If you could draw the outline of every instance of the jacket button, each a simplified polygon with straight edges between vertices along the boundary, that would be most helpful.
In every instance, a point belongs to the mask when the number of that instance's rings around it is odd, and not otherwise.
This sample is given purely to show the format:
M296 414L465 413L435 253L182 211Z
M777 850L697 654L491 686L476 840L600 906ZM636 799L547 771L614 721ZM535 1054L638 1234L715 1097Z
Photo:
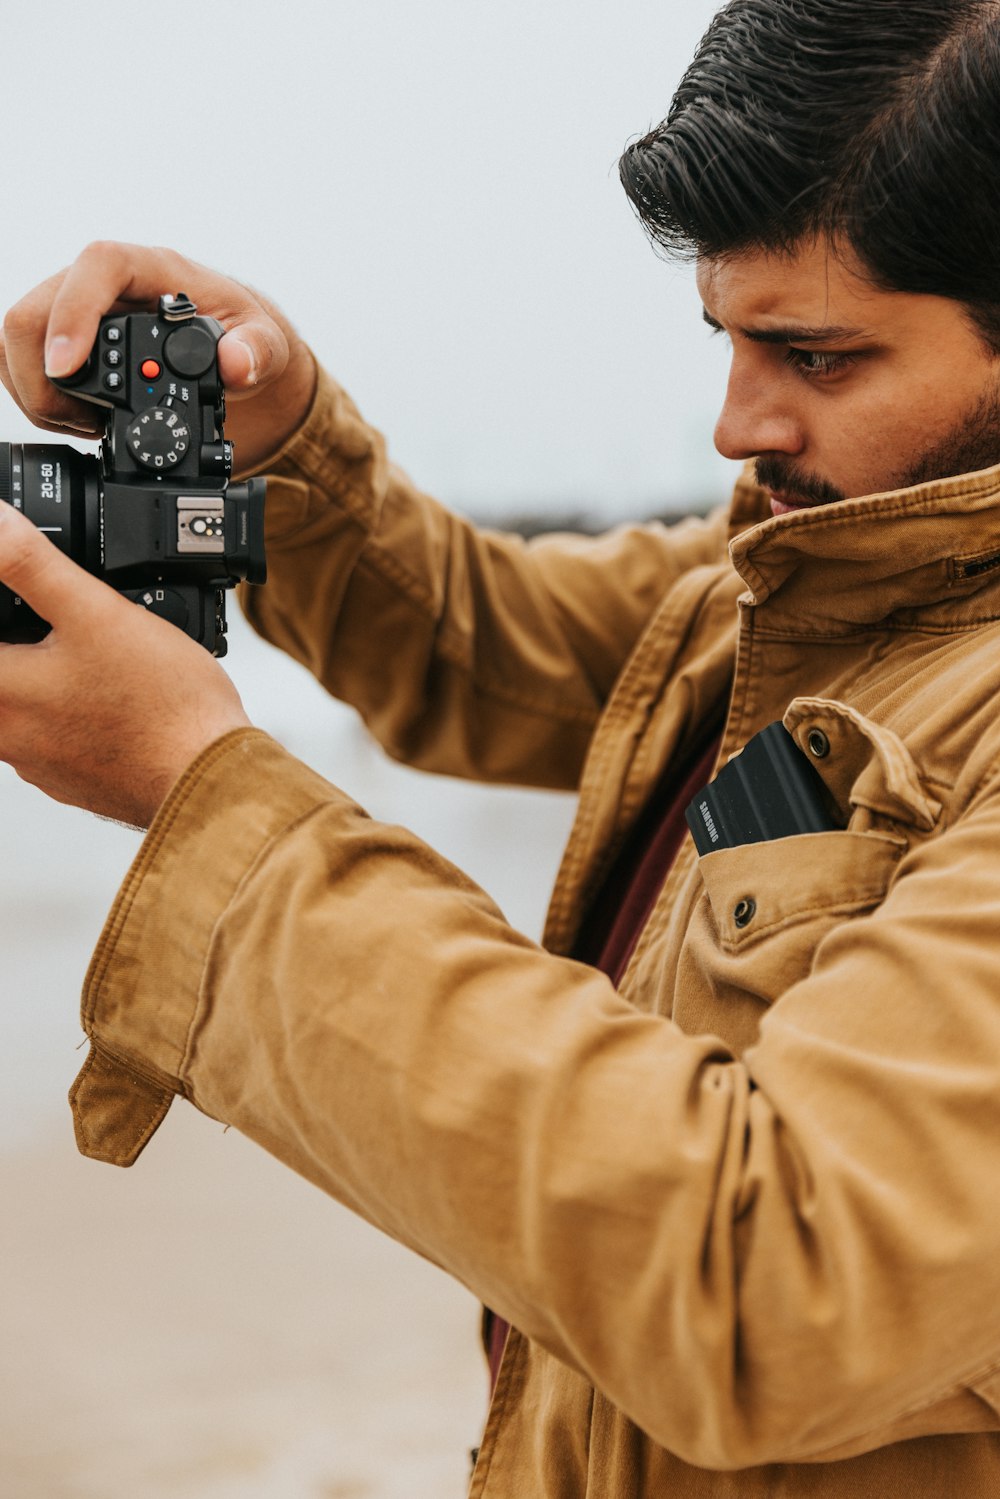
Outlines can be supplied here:
M830 753L830 743L826 734L818 728L813 728L809 733L807 739L808 748L815 758L823 759Z
M734 909L733 914L734 922L737 928L742 929L749 925L756 913L756 902L751 898L747 898L740 901Z

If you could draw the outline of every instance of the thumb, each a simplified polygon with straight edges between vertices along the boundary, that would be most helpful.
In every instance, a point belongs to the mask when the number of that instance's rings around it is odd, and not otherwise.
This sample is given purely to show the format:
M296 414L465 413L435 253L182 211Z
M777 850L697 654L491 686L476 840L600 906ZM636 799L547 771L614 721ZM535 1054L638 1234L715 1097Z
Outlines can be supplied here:
M84 609L92 610L106 597L107 588L74 563L53 542L19 511L7 502L0 502L0 582L22 599L35 613L54 627Z
M221 378L226 389L236 393L268 384L283 372L288 364L289 352L288 342L281 328L273 320L256 315L243 318L228 330L219 341L217 354Z

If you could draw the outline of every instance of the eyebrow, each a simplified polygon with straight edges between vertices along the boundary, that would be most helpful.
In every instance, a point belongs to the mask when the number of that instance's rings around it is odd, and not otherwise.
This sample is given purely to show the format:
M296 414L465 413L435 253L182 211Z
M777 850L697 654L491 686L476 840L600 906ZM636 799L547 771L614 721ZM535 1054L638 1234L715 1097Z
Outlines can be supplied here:
M864 329L835 325L815 327L798 325L772 329L740 329L740 335L751 342L765 344L793 344L824 343L866 336ZM703 308L703 320L714 332L725 332L724 327Z

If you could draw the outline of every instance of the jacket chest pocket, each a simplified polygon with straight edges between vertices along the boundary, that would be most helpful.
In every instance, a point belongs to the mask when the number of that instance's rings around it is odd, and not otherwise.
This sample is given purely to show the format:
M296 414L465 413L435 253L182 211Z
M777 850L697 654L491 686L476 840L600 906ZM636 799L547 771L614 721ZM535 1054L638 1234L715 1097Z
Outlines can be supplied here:
M739 1051L754 1041L762 1010L808 974L823 938L836 927L873 909L882 902L901 856L914 840L931 834L941 807L926 791L908 749L892 730L868 720L848 705L825 699L796 699L787 711L783 722L824 779L842 828L718 850L702 856L698 866L702 886L694 905L679 961L674 1013L683 1028L709 1029Z
M740 996L768 1006L808 972L814 953L824 935L842 922L880 904L897 862L906 846L905 840L875 832L831 831L742 846L708 854L699 861L704 887L691 918L682 963L680 991L707 983L714 1001L730 1002Z

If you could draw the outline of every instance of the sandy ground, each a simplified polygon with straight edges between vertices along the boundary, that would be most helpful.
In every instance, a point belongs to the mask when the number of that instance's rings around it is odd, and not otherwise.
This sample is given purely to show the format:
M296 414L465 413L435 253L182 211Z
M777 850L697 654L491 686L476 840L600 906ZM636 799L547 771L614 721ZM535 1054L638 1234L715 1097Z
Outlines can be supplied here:
M477 1308L471 1297L440 1273L361 1223L242 1138L179 1103L136 1166L127 1172L76 1156L68 1116L64 1134L0 1162L0 1265L0 1335L4 1352L0 1385L0 1493L7 1499L456 1499L467 1489L469 1447L477 1441L485 1406L485 1378L476 1340Z

